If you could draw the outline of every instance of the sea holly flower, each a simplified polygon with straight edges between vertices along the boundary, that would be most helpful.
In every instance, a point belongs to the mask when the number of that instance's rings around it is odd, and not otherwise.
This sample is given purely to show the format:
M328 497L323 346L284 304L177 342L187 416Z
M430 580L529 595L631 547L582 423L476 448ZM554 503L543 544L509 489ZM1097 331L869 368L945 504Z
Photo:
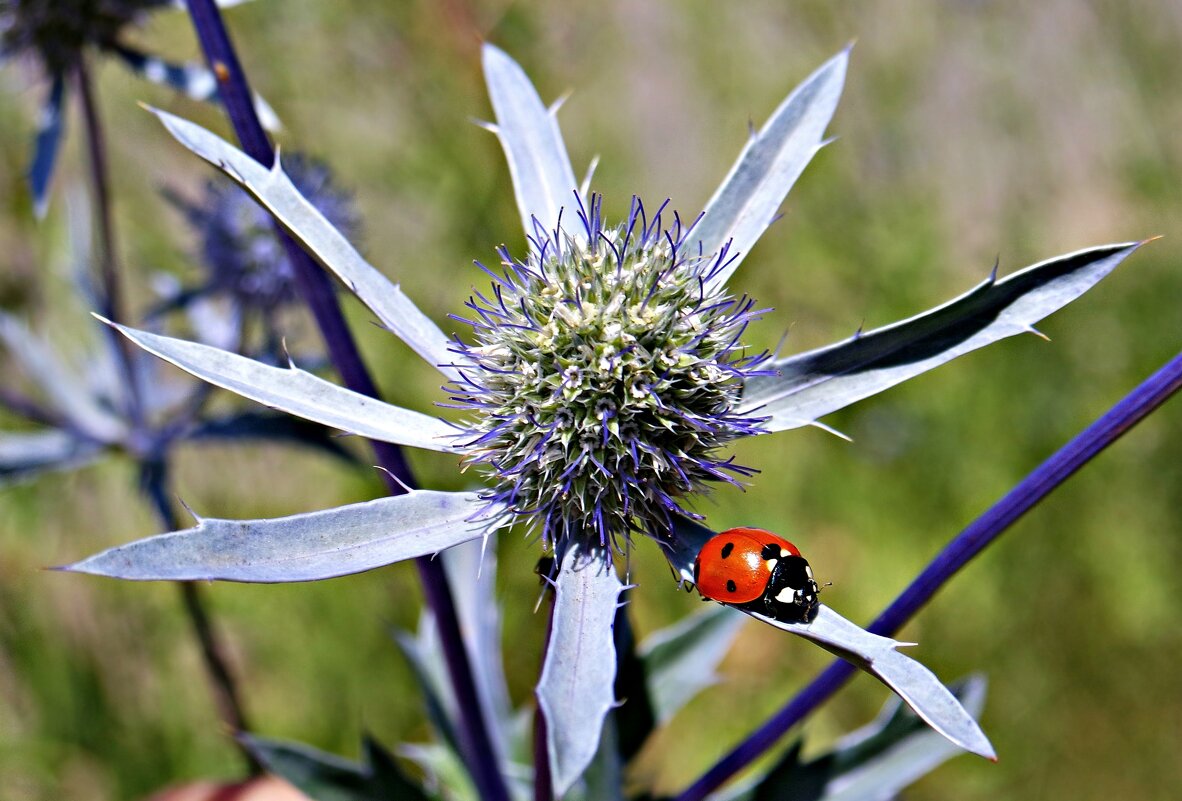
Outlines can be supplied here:
M198 100L212 100L217 98L217 82L211 71L196 63L176 64L142 51L124 41L125 29L141 24L146 15L159 9L181 5L181 0L0 0L0 59L6 61L25 55L35 62L49 83L49 89L41 109L28 176L38 216L43 215L47 207L49 187L64 131L64 107L67 96L67 83L83 65L88 51L98 51L115 57L139 75L152 82L168 86ZM278 120L262 99L256 99L258 110L269 126L277 126ZM223 0L222 6L236 5L246 0Z
M259 327L259 343L229 348L275 361L283 357L283 334L279 314L298 299L295 270L277 235L271 215L246 192L223 178L209 181L198 198L189 198L171 190L165 195L183 214L197 237L198 260L204 273L199 280L187 286L161 277L160 282L168 284L155 314L179 308L185 309L198 326L199 340L227 348L227 343L239 343L244 330ZM360 233L361 225L351 194L336 185L327 164L295 153L285 161L288 173L300 193L335 227L352 239Z
M505 149L529 251L521 256L503 248L487 289L473 293L461 318L473 331L451 339L349 244L299 192L278 161L268 169L199 126L158 112L171 134L253 194L288 232L365 303L385 326L446 377L451 401L469 413L458 425L352 393L295 367L280 369L200 344L119 327L133 342L210 382L282 410L373 439L460 455L483 470L491 485L486 491L453 493L424 491L287 518L253 521L199 520L196 527L117 547L69 567L76 571L134 579L310 580L364 570L482 538L506 522L520 521L556 552L551 636L537 695L547 723L547 748L555 792L566 791L594 758L604 720L615 704L615 612L625 588L611 558L641 536L655 540L681 578L692 582L694 558L709 535L686 503L710 484L739 482L753 471L733 462L723 448L739 438L820 423L819 418L986 344L1026 330L1091 287L1138 247L1137 243L1103 246L1052 259L1000 280L994 274L962 297L915 317L816 351L774 360L742 348L743 331L762 313L756 303L728 288L730 280L823 140L843 83L848 53L839 53L794 90L749 142L700 217L688 218L635 201L620 225L604 223L599 200L575 180L554 111L545 107L521 68L499 49L486 45L483 64L497 121L490 125ZM899 642L867 633L824 605L808 625L760 619L815 642L882 679L930 725L963 748L992 758L992 748L970 715L929 670L898 652Z
M194 292L228 295L244 308L269 313L279 306L295 299L294 270L276 237L271 216L246 193L223 179L208 182L200 199L193 201L182 199L176 201L200 239L200 261L209 278ZM335 185L329 168L325 163L297 154L284 160L288 173L299 192L336 228L352 240L360 232L360 220L350 195Z

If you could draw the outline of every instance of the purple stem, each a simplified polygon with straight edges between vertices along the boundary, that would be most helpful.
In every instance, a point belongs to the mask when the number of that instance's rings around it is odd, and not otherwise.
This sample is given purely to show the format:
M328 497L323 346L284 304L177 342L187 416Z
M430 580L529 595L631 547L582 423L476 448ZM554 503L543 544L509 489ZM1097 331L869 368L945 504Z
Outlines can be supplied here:
M881 636L892 636L924 606L946 582L1010 526L1058 486L1182 388L1182 355L1180 353L1044 462L951 541L867 629ZM699 801L772 747L780 737L820 706L856 672L854 666L838 659L764 724L677 797L675 801Z
M489 801L508 801L509 793L496 763L488 725L479 701L450 589L440 562L426 558L415 559L427 604L436 620L458 707L460 745L480 797ZM210 67L218 81L220 96L236 134L246 153L268 167L274 163L274 151L255 111L252 94L219 11L213 0L188 0L189 13ZM277 227L276 232L295 271L299 290L320 327L333 364L347 388L374 397L380 396L338 306L329 278L299 246ZM400 450L394 445L376 441L372 443L378 463L390 474L385 480L391 496L405 492L394 476L410 487L414 479Z
M534 771L534 801L553 801L553 785L548 746L548 731L544 712L539 702L535 707L533 735ZM547 613L546 629L542 652L543 656L548 652L552 632L555 597L553 589L547 588L546 593L549 606Z
M114 322L126 322L125 306L116 250L105 133L100 118L85 54L80 54L74 68L74 76L81 100L86 137L90 181L98 230L98 271L102 295L100 299L103 315ZM128 390L126 398L128 416L135 428L142 429L143 419L139 378L135 369L131 343L111 328L104 326L106 335L110 337Z

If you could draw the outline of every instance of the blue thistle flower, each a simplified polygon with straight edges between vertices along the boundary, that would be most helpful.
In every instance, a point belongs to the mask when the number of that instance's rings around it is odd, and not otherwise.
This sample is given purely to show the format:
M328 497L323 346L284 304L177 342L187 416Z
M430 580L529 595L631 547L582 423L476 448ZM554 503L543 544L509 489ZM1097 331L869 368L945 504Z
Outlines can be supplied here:
M271 314L280 306L295 300L294 269L277 238L272 216L244 191L224 179L207 182L203 197L195 201L172 198L182 210L200 238L201 262L208 272L206 282L195 292L229 295L242 309ZM352 238L360 233L360 218L349 193L335 186L329 168L322 162L296 154L285 160L289 175L298 189L332 224Z
M764 418L736 411L745 380L758 374L769 353L748 356L740 340L748 323L763 313L750 298L707 288L732 257L728 248L704 254L676 212L665 226L666 201L650 219L641 200L634 198L626 222L610 229L603 225L600 196L592 196L589 208L578 207L577 236L536 226L532 252L524 262L501 247L499 272L478 265L494 279L488 294L477 294L465 303L473 318L453 317L472 326L474 343L455 342L461 376L452 386L455 404L475 412L460 442L495 485L486 496L492 508L508 508L539 531L545 545L561 547L570 537L601 547L635 530L666 539L676 516L700 517L686 507L686 498L719 481L735 484L755 471L719 454L720 448L737 439L759 433Z

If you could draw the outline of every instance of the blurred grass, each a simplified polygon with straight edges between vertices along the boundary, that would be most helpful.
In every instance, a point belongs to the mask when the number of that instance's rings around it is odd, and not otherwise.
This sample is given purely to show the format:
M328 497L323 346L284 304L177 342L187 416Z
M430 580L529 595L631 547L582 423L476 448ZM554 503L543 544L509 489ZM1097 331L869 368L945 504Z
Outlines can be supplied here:
M720 490L706 509L715 528L752 523L783 532L806 548L832 605L856 621L875 615L945 541L1044 458L1179 348L1182 79L1182 8L1175 3L810 3L612 2L575 9L536 3L373 3L258 0L227 15L253 81L286 122L280 144L328 158L366 216L364 251L440 321L481 278L468 264L520 239L509 180L495 139L467 122L489 114L478 67L479 36L508 48L550 99L574 89L561 117L576 169L602 154L596 185L616 213L636 194L696 214L741 147L749 118L758 124L794 84L851 38L858 40L843 102L831 130L841 138L818 157L735 281L776 312L752 332L752 344L772 346L790 325L789 350L807 349L914 313L968 289L1000 258L1003 273L1052 255L1095 244L1165 234L1087 296L1040 327L1054 340L1012 339L830 418L855 444L809 430L742 444L740 460L764 469L747 493ZM1182 771L1176 755L1182 721L1180 654L1182 419L1175 401L1073 479L953 582L904 634L922 644L914 653L947 679L979 669L992 681L984 723L1002 757L998 766L962 757L909 790L910 799L1175 798ZM233 775L239 766L221 734L173 589L51 574L38 570L153 531L125 463L115 462L4 492L0 512L0 796L24 799L131 799L178 778ZM412 569L400 566L312 586L210 586L259 731L352 755L362 727L389 743L426 737L420 703L387 635L389 625L413 626L420 601ZM133 102L144 99L225 131L217 114L145 85L112 64L101 71L102 107L112 135L121 247L139 298L153 269L192 276L192 239L158 197L163 185L192 193L211 173L175 146ZM702 696L646 752L640 778L677 790L806 682L827 658L804 643L749 625L725 665L723 684ZM76 115L49 220L33 223L21 178L36 102L45 89L17 64L0 72L2 293L5 305L40 314L61 288L45 271L64 256L65 200L81 181ZM204 515L273 516L372 496L380 491L374 477L289 453L192 450L182 458L177 490ZM533 615L535 549L512 537L501 543L510 679L515 699L528 699L540 656L540 620ZM421 409L437 398L436 377L351 306L356 330L390 400ZM697 599L677 592L653 547L638 548L635 611L645 632L699 608ZM881 687L860 677L806 728L817 746L869 719L885 696ZM156 16L141 38L160 53L196 55L184 14ZM414 454L424 485L460 488L452 458Z

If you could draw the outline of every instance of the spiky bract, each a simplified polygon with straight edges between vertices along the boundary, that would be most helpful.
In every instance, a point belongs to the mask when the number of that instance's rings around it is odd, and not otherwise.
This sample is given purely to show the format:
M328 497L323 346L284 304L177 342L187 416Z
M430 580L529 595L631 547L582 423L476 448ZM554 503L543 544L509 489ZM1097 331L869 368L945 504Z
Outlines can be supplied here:
M739 340L749 322L761 313L750 298L705 293L710 277L728 261L727 251L702 255L687 247L688 231L674 213L671 226L662 225L663 206L650 221L636 199L625 224L604 230L598 197L579 213L580 235L537 229L528 261L514 260L503 247L499 272L480 266L494 278L489 296L478 293L465 304L475 313L473 319L455 318L472 325L475 342L455 344L465 364L452 396L462 407L476 411L463 442L473 450L469 460L484 467L495 487L488 499L529 519L547 545L563 544L568 538L599 546L615 544L633 530L664 538L673 514L694 514L683 505L687 496L716 481L732 482L755 472L719 455L720 446L760 431L761 419L735 413L744 378L756 373L768 354L747 355Z

